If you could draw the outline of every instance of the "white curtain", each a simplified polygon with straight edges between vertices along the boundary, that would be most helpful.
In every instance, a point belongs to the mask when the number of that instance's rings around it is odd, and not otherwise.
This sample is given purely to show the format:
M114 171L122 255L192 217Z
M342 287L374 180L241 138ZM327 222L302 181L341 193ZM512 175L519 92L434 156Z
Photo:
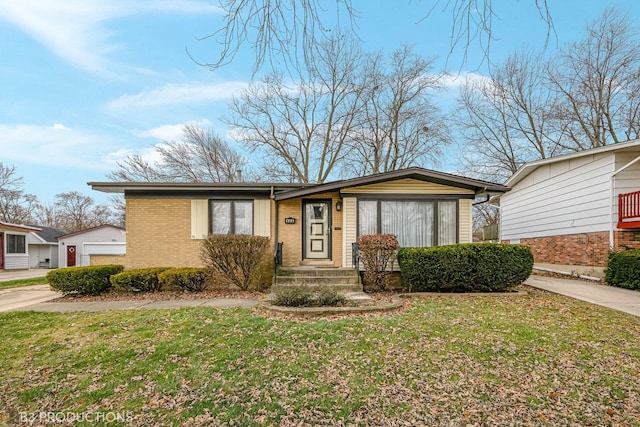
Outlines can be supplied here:
M253 232L253 203L250 201L235 201L234 206L235 234L246 234L251 235Z
M231 231L231 202L224 202L216 201L211 203L211 234L229 234Z
M358 207L359 215L358 234L359 236L377 234L377 224L378 220L377 215L377 201L358 201Z
M381 203L382 225L382 233L387 234L395 234L401 247L425 247L434 245L433 225L434 223L434 202L428 202L414 201L404 202L382 201Z
M455 201L450 201L446 202L438 202L438 245L446 245L455 244L457 240L456 230L457 226L456 210L457 202Z

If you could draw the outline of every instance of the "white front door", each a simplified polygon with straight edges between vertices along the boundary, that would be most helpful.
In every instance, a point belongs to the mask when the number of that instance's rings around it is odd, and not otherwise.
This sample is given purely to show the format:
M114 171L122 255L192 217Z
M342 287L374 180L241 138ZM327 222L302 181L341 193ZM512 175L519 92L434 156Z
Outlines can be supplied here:
M305 201L304 204L304 232L305 242L304 259L329 259L330 255L331 235L331 230L330 215L331 205L330 201Z

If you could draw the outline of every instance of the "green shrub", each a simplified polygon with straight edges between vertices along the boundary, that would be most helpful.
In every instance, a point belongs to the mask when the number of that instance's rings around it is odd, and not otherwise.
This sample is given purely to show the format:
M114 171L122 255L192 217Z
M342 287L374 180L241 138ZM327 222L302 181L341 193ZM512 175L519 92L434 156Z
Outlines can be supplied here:
M211 274L229 282L243 290L251 288L257 289L262 286L264 265L270 262L270 241L269 237L246 235L230 235L210 235L202 242L201 251L201 258L207 268L211 270Z
M301 286L288 286L277 288L273 293L272 305L291 307L333 306L337 306L342 305L346 302L346 298L333 289L326 287L312 288Z
M362 235L357 240L360 256L360 260L364 266L363 281L365 286L378 290L383 290L387 288L388 283L389 267L393 266L393 261L399 248L399 244L396 236L391 234Z
M447 246L420 248L404 248L399 250L398 257L401 270L403 286L408 292L496 292L509 290L525 281L531 273L533 264L533 256L529 247L517 245L489 244L458 244Z
M640 250L628 250L619 252L613 252L609 254L607 267L605 270L605 281L608 285L635 290L640 290Z
M113 275L117 274L123 271L124 267L121 265L105 265L103 266L92 266L63 268L50 271L46 276L52 290L61 292L64 295L98 295L109 289L111 285L109 278Z
M205 268L174 268L173 269L169 269L158 274L158 279L163 289L174 288L178 288L184 291L193 292L198 292L206 289L208 283L208 279Z
M124 292L153 292L161 290L161 285L158 279L158 274L170 268L168 267L156 267L152 268L136 269L122 272L111 277L110 280L114 290Z

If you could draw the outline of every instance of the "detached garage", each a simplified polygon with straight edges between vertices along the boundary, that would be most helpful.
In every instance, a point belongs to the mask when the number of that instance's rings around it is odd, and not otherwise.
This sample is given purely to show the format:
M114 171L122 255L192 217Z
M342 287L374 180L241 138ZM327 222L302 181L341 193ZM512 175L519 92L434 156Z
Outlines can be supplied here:
M103 225L68 234L58 237L59 247L59 267L89 266L91 256L110 255L124 255L126 252L126 234L124 228L111 225Z

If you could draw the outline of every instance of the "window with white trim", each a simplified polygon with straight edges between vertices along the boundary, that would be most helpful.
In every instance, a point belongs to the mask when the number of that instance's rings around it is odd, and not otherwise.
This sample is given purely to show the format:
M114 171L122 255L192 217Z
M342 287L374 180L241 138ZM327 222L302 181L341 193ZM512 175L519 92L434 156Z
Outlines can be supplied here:
M242 200L210 200L210 230L211 234L244 234L253 235L253 202Z
M358 235L379 234L396 234L401 247L426 247L440 245L456 244L458 240L457 201L437 200L358 200Z
M26 237L23 235L6 234L6 254L26 254Z

